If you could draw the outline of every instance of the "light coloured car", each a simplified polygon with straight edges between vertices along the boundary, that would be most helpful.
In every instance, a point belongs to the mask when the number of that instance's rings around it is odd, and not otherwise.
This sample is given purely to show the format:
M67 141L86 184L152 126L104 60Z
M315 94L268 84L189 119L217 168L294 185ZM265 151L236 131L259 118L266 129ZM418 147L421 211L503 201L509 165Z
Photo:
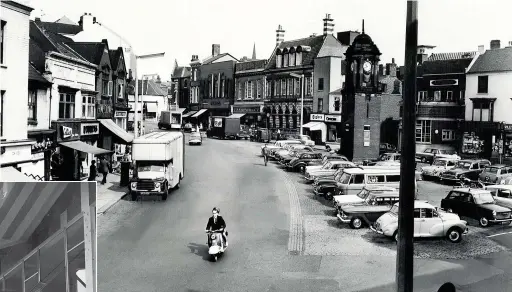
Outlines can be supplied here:
M508 208L512 209L512 185L490 185L485 187L486 190L490 191L497 205Z
M399 190L396 188L385 186L374 185L372 186L365 186L358 194L354 195L342 195L334 196L333 201L334 207L338 209L338 207L346 205L358 204L364 202L368 196L372 193L396 192Z
M456 214L442 211L428 203L424 201L415 200L414 205L414 238L446 237L451 243L457 243L462 240L462 236L468 232L467 222L463 220ZM393 238L398 242L398 221L399 203L396 203L390 211L380 217L371 228L375 232Z
M301 143L302 143L307 146L315 146L315 142L311 140L310 136L306 135L300 135L300 139Z
M308 182L313 182L316 178L334 176L334 175L339 169L343 169L357 166L353 163L348 161L344 161L342 160L340 161L328 161L322 168L318 169L308 172L306 170L304 177Z
M306 171L311 171L322 168L327 162L332 160L339 161L343 160L344 161L348 161L348 160L345 156L339 155L334 155L328 154L330 155L325 155L322 159L322 161L318 164L311 165L306 167Z
M261 147L261 153L262 155L267 154L265 155L270 155L272 151L276 151L278 149L282 149L285 145L290 144L300 144L302 143L298 140L279 140L281 141L277 141L273 144L266 144L262 146Z
M188 140L189 145L202 145L202 138L200 133L198 132L192 132L189 137L189 142Z
M429 166L425 166L420 169L423 179L434 178L438 179L440 176L440 174L447 170L449 170L455 167L457 163L458 159L444 158L436 158L433 163L433 164Z
M499 184L504 185L512 185L512 173L510 173L504 176L501 176L499 183Z

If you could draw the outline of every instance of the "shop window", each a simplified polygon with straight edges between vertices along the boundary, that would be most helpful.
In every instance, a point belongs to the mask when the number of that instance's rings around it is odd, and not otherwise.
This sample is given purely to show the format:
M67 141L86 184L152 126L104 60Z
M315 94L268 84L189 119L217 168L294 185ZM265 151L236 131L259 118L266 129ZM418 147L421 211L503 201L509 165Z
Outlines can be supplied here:
M447 94L446 99L447 102L453 102L454 100L453 95L453 91L447 91L446 94Z
M262 82L261 80L257 80L257 86L256 90L257 88L256 97L257 99L261 99L262 97Z
M440 102L441 100L441 91L435 91L434 94L434 101L436 102Z
M85 95L83 96L82 97L82 118L95 118L95 111L96 113L95 106L95 96Z
M276 68L281 68L282 61L282 57L284 56L280 55L277 55L276 58Z
M238 93L237 100L241 100L242 98L243 93L243 89L242 82L239 82L238 85Z
M291 79L288 79L287 82L287 95L290 96L293 94L293 81L295 80Z
M75 118L75 94L73 93L60 93L59 96L60 96L59 105L59 118L69 119L70 118Z
M284 54L283 67L287 67L288 65L289 58L289 54Z
M419 120L417 121L416 122L416 142L423 143L431 143L431 121L429 120Z
M419 91L418 94L418 102L422 102L427 101L428 93L427 91Z
M318 91L323 91L324 89L324 78L318 78Z
M37 110L36 112L37 106L37 89L35 90L29 90L28 93L28 120L31 121L37 121Z
M455 134L454 130L442 130L442 140L445 141L450 141L455 140Z
M478 93L488 93L488 76L478 76Z

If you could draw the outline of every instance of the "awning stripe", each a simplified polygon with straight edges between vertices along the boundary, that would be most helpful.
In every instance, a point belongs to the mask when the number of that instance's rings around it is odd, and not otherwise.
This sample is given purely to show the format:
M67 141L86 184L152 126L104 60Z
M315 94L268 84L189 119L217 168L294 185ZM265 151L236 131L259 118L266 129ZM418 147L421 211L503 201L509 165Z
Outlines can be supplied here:
M93 146L90 145L81 141L72 141L70 142L61 142L59 143L60 145L74 149L78 151L92 154L96 155L109 153L113 151L111 151L107 150Z
M191 117L196 118L200 116L208 110L206 109L202 109L200 110Z
M192 111L187 113L183 115L182 114L182 118L183 118L191 116L197 112L198 111Z
M245 117L245 113L239 113L237 114L233 114L228 117L228 119L238 119L243 117L244 115Z
M111 132L126 143L128 144L133 142L134 137L116 124L113 120L109 119L98 119L103 126L104 126Z

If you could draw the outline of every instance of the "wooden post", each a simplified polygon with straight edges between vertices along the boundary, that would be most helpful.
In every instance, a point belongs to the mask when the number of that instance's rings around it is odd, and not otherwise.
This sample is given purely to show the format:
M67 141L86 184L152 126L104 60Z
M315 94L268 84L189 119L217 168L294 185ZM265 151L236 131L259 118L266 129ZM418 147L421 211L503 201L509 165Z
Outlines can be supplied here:
M89 182L82 182L81 185L81 207L83 216L84 224L84 237L85 259L86 285L87 292L95 292L95 259L94 250L93 243L94 245L93 232L96 227L92 225L95 220L91 217L97 214L91 214L91 210L89 202L89 189L91 186Z
M416 95L417 45L418 35L417 0L407 0L407 13L406 28L405 51L405 68L403 114L403 133L402 146L399 209L399 226L397 250L396 283L398 292L408 292L413 291L413 256L414 248L413 244L414 226L414 196L410 195L415 193L415 130L416 116L415 107Z

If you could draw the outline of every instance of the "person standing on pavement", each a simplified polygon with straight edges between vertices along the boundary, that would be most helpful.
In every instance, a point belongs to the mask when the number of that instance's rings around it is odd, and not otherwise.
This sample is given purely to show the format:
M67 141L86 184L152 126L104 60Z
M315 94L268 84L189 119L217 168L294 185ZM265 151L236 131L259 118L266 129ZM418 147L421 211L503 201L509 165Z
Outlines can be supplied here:
M102 157L100 164L100 169L103 175L103 178L101 184L105 184L107 182L106 180L110 167L109 163L106 159L105 157Z
M89 174L88 182L89 181L95 181L97 176L97 173L96 162L94 159L91 163Z

